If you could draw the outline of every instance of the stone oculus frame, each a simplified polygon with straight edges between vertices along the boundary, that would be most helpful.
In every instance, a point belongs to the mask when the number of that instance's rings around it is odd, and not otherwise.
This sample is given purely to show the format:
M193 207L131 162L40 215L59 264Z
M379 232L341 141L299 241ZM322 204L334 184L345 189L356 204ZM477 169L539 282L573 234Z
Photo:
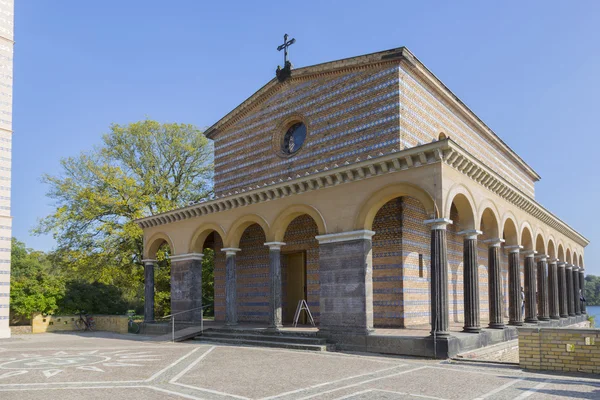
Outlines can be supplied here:
M547 316L546 296L540 309L536 303L536 285L552 285L541 292L551 295L551 318L564 318L584 312L575 296L583 276L583 252L589 241L534 200L534 184L540 177L405 48L400 48L293 70L291 77L281 84L275 78L205 132L215 143L215 199L135 221L144 231L144 259L152 260L158 244L168 243L176 267L172 277L173 313L202 303L195 256L208 247L215 249L215 318L230 325L253 321L276 330L282 326L282 308L286 303L286 252L306 251L307 300L323 334L369 336L376 327L424 327L440 338L448 335L454 323L473 333L539 320ZM293 121L305 122L308 134L302 149L287 158L277 152L282 132ZM551 260L551 278L536 275L548 271L547 258ZM520 287L524 287L525 305L521 300ZM480 289L489 292L489 299L480 295Z

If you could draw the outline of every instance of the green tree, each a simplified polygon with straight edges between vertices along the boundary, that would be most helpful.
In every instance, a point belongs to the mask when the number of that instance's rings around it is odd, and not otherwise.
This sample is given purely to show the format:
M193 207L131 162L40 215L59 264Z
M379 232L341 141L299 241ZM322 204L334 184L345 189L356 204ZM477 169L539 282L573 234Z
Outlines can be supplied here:
M24 243L12 237L11 264L11 272L10 311L12 323L29 320L34 312L53 313L58 309L58 302L64 295L65 284L64 279L60 273L53 265L50 259L45 253L26 248Z
M145 216L152 215L197 202L211 195L213 167L211 144L197 128L191 125L164 123L146 120L126 125L113 124L103 138L101 145L88 152L61 160L62 174L55 176L46 174L42 180L50 186L47 194L54 202L54 211L40 222L36 233L52 233L59 246L55 255L74 277L90 282L97 282L121 288L126 299L140 302L143 297L143 267L141 262L143 249L142 230L132 221ZM164 291L168 286L168 276L158 272L156 282L157 298L165 297Z
M585 296L587 305L593 306L600 305L600 277L592 275L585 275Z

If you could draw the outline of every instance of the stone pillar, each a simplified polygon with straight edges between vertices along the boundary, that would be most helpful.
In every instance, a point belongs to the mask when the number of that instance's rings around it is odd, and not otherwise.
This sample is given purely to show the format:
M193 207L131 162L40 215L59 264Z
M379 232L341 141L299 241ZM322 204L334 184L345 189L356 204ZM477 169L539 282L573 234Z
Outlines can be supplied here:
M566 275L565 267L566 263L562 262L557 262L558 278L558 288L559 308L559 312L560 318L567 318L568 316L567 296Z
M524 264L525 302L525 322L530 323L538 323L537 314L536 287L536 271L534 257L536 253L535 251L524 251Z
M320 288L320 330L337 334L364 335L370 333L373 329L373 317L372 246L371 239L375 232L367 230L360 230L316 236L319 243Z
M175 255L171 257L171 314L182 313L174 317L177 321L194 322L200 322L202 315L202 265L203 253L188 253L190 254Z
M505 328L502 309L503 304L502 281L501 274L500 257L501 245L505 240L497 238L484 241L484 243L489 244L488 255L488 278L489 310L489 328L500 329Z
M269 328L276 330L282 327L282 287L281 264L281 247L286 244L282 242L269 242L264 244L269 247L269 272L270 288L269 311Z
M538 296L537 294L538 310L538 320L542 321L546 321L550 320L549 313L548 290L547 256L542 254L537 256L537 288Z
M548 290L549 312L549 317L556 320L560 319L559 306L559 299L558 276L558 272L557 265L558 259L554 258L548 260Z
M144 322L153 322L155 318L154 313L154 287L155 283L154 276L154 267L156 260L147 259L143 260L144 268L144 296Z
M573 276L572 281L573 279L574 301L574 310L576 315L581 315L580 298L580 290L579 292L580 287L579 280L580 282L579 275L579 267L575 266L573 266Z
M479 280L478 265L478 253L477 236L483 233L477 230L461 231L459 234L464 236L463 247L463 263L464 309L464 324L463 331L468 332L477 333L481 331L480 320Z
M565 269L566 273L567 292L568 312L568 316L575 316L574 296L573 275L573 265L567 264Z
M581 293L585 299L585 274L582 267L579 267L579 288L581 289ZM585 301L583 301L578 304L581 304L581 313L583 314L587 314L587 311L585 307Z
M435 336L445 336L449 335L449 309L448 286L447 238L446 226L453 223L448 219L431 219L423 222L431 227L431 245L430 249L431 265L431 300L430 304L431 316L431 334Z
M226 282L225 286L226 290L226 325L233 326L237 325L238 321L237 310L237 289L236 266L236 253L242 250L238 248L223 248L222 251L226 253Z
M520 273L520 250L524 247L517 245L512 246L506 246L505 248L509 253L509 272L508 276L509 298L509 324L518 326L523 325L522 304Z

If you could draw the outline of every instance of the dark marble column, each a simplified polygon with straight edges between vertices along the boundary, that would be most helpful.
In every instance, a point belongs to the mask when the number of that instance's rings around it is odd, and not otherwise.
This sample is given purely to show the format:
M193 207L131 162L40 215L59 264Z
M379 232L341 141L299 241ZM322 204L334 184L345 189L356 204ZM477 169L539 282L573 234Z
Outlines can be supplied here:
M154 314L154 293L155 291L154 266L156 262L155 260L143 260L144 266L144 274L145 278L144 283L144 295L145 293L144 302L144 322L153 322L155 317Z
M463 247L463 275L464 297L464 323L463 332L477 333L481 331L480 320L479 280L478 265L478 253L477 236L482 234L482 231L472 230L459 232L459 235L464 236Z
M509 272L508 276L509 298L509 324L519 326L523 324L522 305L523 300L521 294L520 267L520 252L522 246L515 245L505 247L509 254Z
M360 230L316 236L319 243L320 305L320 316L319 327L320 331L333 334L352 335L366 335L373 331L373 287L372 244L371 239L375 232L367 230Z
M582 267L581 266L579 271L580 283L580 288L583 295L585 298L585 276L584 271ZM580 301L581 307L581 313L583 314L587 314L585 301Z
M565 267L566 263L562 262L557 263L558 272L559 306L559 313L561 318L568 318L568 298L567 291L566 274Z
M576 315L581 315L581 310L580 304L581 306L580 297L580 286L579 271L579 267L575 266L573 266L573 276L572 281L573 279L574 301L574 310Z
M538 320L542 321L546 321L550 320L549 315L548 290L547 258L547 255L537 255L537 291L538 313Z
M264 244L269 247L269 266L270 288L269 311L269 328L277 330L282 327L282 288L281 265L281 247L286 244L282 242L269 242Z
M548 286L549 314L550 318L556 320L560 319L559 306L559 297L558 276L558 272L557 263L558 259L554 258L549 260L548 265Z
M505 241L502 239L492 239L483 242L489 244L488 255L488 265L489 309L489 328L500 329L505 328L502 311L503 301L502 285L500 259L501 244Z
M226 254L226 282L225 286L226 292L226 325L230 326L234 326L238 324L237 307L237 288L236 265L236 253L242 249L236 248L224 248L222 249Z
M567 264L565 269L566 273L567 292L568 312L569 316L575 316L574 290L573 281L573 265Z
M431 334L435 336L445 336L449 335L449 310L448 287L447 235L446 229L447 225L453 222L448 219L424 220L425 224L430 226L431 230L431 308Z
M535 251L528 251L524 252L524 264L525 302L525 322L530 323L537 323L538 319L537 318L536 279L536 271L534 257L536 253Z

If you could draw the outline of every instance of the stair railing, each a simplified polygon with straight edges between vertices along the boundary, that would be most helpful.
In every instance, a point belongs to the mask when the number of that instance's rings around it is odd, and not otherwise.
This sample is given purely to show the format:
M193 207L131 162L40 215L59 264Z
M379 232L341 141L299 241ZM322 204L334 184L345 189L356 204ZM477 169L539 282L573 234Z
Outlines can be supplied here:
M172 327L171 332L172 330L172 341L174 344L175 340L175 317L179 315L187 313L191 311L202 310L200 314L200 318L201 332L203 332L203 317L204 309L213 305L214 304L210 304L190 309L171 314L163 316L163 317L157 319L157 320L161 320L170 319Z

